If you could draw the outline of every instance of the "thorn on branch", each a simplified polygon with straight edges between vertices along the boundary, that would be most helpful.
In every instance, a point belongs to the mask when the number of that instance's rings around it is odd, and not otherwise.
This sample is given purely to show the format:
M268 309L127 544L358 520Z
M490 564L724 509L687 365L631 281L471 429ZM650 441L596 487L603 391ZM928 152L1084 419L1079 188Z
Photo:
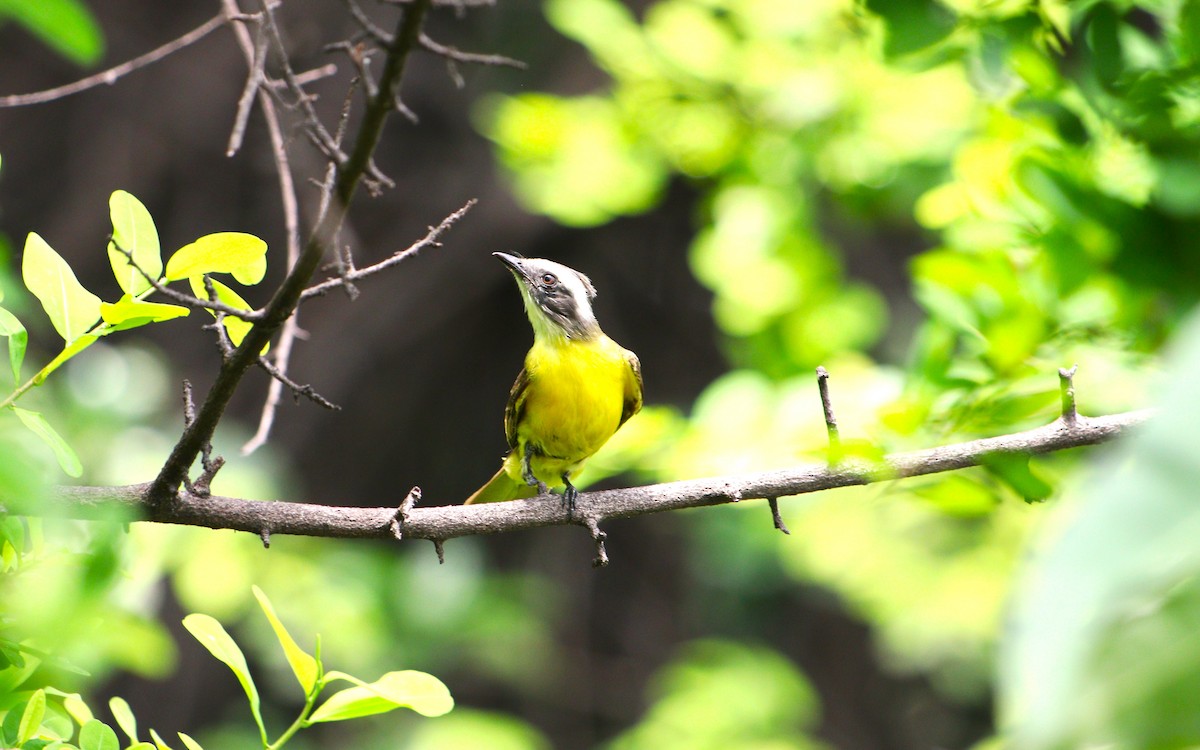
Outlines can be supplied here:
M790 531L785 524L781 516L778 505L777 498L773 497L768 497L768 502L773 518L774 527L785 534L790 535Z
M816 371L821 402L828 435L829 447L829 463L835 465L841 461L843 454L838 426L833 410L828 388L829 374L823 366L817 366Z
M444 564L445 560L444 551L444 541L441 539L432 539L438 559L439 564Z
M268 528L264 528L260 531L259 535L265 549L269 549L271 540L271 533Z
M414 486L407 495L398 507L390 523L390 527L393 537L398 541L403 538L403 530L405 525L409 519L409 513L416 503L419 502L422 496L422 491L418 486Z
M596 554L592 564L594 568L606 567L609 563L609 558L605 547L606 533L599 529L598 523L595 517L590 515L582 516L582 521L588 530L595 544Z
M1060 386L1062 410L1061 418L1063 423L1069 426L1075 426L1078 417L1073 379L1077 371L1078 365L1074 364L1070 369L1059 368L1058 372L1060 380Z

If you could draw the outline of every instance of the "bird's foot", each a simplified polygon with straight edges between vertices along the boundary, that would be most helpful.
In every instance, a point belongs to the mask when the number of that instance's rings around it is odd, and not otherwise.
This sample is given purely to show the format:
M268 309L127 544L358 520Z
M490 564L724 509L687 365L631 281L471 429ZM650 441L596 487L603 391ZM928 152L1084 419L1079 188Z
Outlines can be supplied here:
M562 506L567 512L569 517L574 516L576 508L576 503L579 493L577 489L571 483L567 474L563 474L562 478L565 485L565 489L562 496Z

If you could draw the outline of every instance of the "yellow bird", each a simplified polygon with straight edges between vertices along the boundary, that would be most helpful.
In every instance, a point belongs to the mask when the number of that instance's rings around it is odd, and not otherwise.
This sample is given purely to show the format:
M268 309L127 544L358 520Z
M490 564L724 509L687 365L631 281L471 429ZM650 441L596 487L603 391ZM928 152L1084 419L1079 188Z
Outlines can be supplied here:
M517 281L534 334L534 342L512 388L505 411L505 431L510 450L496 476L466 500L467 504L527 498L548 492L548 487L564 484L563 504L573 512L578 492L570 480L590 457L643 405L643 384L638 357L603 334L591 307L596 291L587 276L559 263L497 252L493 254L507 265Z

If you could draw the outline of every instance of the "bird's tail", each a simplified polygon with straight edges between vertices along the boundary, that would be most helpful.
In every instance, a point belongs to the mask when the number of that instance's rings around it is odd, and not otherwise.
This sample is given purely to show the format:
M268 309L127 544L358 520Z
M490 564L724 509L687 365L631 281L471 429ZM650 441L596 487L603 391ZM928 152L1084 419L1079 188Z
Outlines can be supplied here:
M536 488L514 479L508 474L503 465L500 470L483 486L470 496L463 504L470 504L496 502L533 497L537 494Z

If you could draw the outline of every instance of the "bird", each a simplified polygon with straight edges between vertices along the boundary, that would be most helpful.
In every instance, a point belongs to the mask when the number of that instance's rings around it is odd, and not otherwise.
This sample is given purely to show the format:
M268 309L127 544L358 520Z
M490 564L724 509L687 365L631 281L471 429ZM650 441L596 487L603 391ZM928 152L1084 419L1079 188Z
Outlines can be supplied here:
M597 291L586 275L554 261L495 251L493 255L505 264L516 280L535 338L509 395L504 414L504 428L510 450L497 473L464 502L470 504L528 498L548 493L551 486L564 485L562 504L572 516L579 493L571 481L589 457L599 450L643 405L643 382L639 357L610 339L601 329L591 306Z

